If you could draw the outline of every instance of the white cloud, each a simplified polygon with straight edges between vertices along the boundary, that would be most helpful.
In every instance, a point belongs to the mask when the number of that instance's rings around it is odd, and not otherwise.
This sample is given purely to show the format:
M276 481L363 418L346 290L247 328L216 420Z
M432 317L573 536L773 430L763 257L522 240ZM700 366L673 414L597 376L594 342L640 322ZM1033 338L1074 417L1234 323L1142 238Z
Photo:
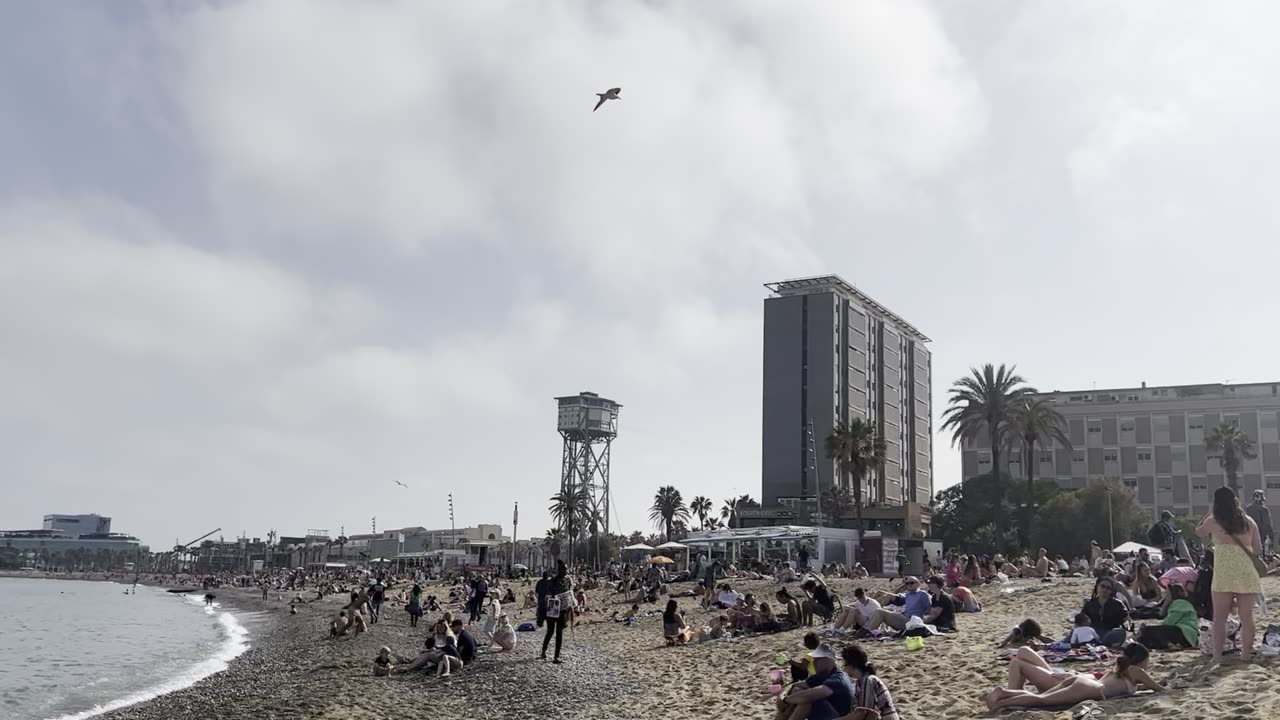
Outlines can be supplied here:
M81 200L69 202L45 201L21 202L0 207L0 326L33 334L71 338L126 353L163 355L188 360L242 358L265 352L297 329L312 307L312 297L305 283L254 258L214 254L179 243L144 213L111 200Z

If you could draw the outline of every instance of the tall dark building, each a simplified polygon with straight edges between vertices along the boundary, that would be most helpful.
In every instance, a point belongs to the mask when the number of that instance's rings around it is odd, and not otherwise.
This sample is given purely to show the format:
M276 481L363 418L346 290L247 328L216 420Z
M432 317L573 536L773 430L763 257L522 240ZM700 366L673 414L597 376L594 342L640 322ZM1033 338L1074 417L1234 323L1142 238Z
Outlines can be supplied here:
M926 335L836 275L829 275L766 284L773 294L764 303L762 462L762 501L765 506L797 507L812 503L820 485L824 492L834 480L848 485L850 480L839 473L834 462L825 458L824 440L837 425L858 418L874 423L887 443L887 464L864 485L864 499L882 508L916 503L927 507L932 498L931 359Z

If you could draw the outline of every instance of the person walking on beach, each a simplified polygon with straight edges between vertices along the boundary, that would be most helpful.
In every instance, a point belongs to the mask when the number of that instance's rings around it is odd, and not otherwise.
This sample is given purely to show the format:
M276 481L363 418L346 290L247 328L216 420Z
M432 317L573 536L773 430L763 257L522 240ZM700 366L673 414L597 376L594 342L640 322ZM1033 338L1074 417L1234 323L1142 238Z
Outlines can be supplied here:
M379 622L381 608L385 599L385 587L380 580L375 580L370 592L370 608L371 622L375 624Z
M556 575L548 580L544 586L545 594L540 594L539 619L547 624L540 659L545 660L547 651L553 636L555 640L555 652L553 661L556 665L561 663L561 653L564 627L572 620L573 606L573 585L566 566L563 561L557 560Z
M422 596L423 592L420 584L414 584L411 590L408 603L406 609L410 616L410 626L415 628L423 614Z
M1211 511L1198 525L1196 532L1199 537L1211 537L1214 541L1214 562L1211 586L1213 609L1212 634L1214 663L1221 663L1224 650L1227 618L1234 604L1240 619L1240 645L1241 659L1247 663L1251 658L1255 636L1254 609L1254 596L1261 592L1260 579L1255 563L1263 548L1258 525L1245 513L1231 488L1222 487L1215 490Z
M1265 496L1263 490L1259 489L1253 492L1251 504L1246 508L1245 512L1254 522L1258 529L1264 553L1273 540L1273 528L1271 514L1265 502Z

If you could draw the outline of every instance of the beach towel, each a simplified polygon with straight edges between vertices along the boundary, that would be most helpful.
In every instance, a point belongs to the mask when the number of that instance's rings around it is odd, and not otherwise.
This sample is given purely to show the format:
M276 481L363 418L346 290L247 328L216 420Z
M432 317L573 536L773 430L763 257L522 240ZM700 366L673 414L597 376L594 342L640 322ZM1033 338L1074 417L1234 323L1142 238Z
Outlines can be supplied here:
M1042 649L1040 653L1046 662L1053 664L1057 664L1069 662L1095 662L1113 659L1118 656L1113 652L1102 646L1084 646L1065 650L1053 650L1048 647ZM1018 649L1009 648L996 651L997 658L1005 662L1017 655Z

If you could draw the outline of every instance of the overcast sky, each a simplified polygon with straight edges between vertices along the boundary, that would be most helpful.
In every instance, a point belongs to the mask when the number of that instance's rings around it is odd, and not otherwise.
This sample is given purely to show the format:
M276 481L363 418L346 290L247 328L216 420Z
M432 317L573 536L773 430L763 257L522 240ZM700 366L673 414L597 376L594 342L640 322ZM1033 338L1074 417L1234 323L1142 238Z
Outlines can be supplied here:
M1045 389L1278 379L1276 196L1280 3L1038 2L340 2L5 3L0 14L0 528L37 527L44 512L100 512L157 547L222 526L226 537L327 530L449 525L445 494L454 493L458 524L510 523L512 502L521 502L520 537L543 533L561 462L553 396L592 390L624 403L612 474L623 529L652 531L646 508L657 486L673 483L687 497L759 494L762 282L836 272L933 337L935 419L951 382L980 362L1015 362L1033 384ZM935 460L936 488L958 481L959 457L940 436ZM596 92L619 86L623 98L591 113Z

